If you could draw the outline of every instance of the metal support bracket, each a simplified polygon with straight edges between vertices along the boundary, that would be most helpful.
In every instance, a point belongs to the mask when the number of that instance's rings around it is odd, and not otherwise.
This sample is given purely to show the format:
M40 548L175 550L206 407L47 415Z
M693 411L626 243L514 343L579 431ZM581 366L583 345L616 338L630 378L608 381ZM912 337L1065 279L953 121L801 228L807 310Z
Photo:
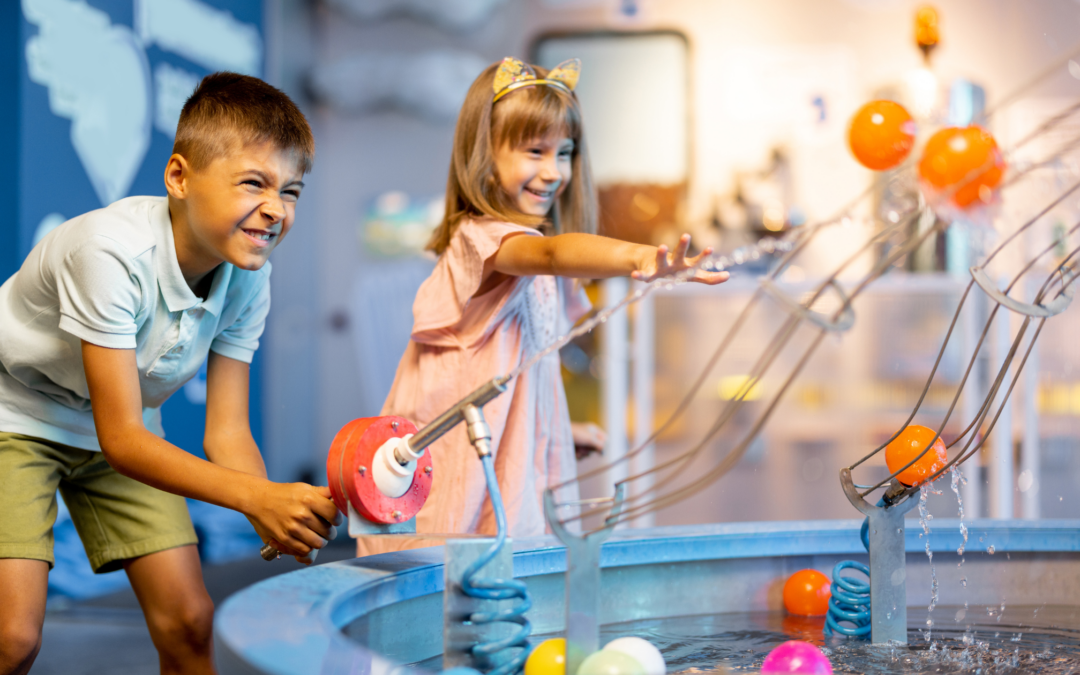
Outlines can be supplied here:
M567 555L567 568L565 585L566 605L566 673L576 673L584 659L599 649L599 622L601 599L600 549L602 544L609 536L614 528L624 500L625 486L619 483L616 488L610 512L605 521L605 527L580 535L568 530L559 518L553 493L549 490L544 492L544 510L549 526L560 541L566 545Z
M348 535L354 538L363 536L393 534L416 534L416 520L415 516L407 521L387 524L377 523L368 520L355 511L353 505L348 503Z
M834 279L827 283L837 295L844 309L835 320L824 314L812 311L792 298L767 277L762 277L759 283L764 291L771 297L779 302L789 313L798 318L809 322L824 330L832 332L844 332L851 328L855 319L854 313L850 300L841 287Z
M1025 303L1011 298L999 289L983 268L979 267L971 267L970 272L974 280L987 295L997 303L1021 315L1038 318L1047 318L1063 312L1071 303L1075 289L1072 283L1076 279L1078 272L1072 269L1063 272L1063 292L1048 303L1042 304Z
M871 636L873 644L884 644L892 642L907 644L906 553L904 531L904 515L917 504L917 500L909 497L889 506L881 507L870 504L859 494L852 481L850 469L845 468L840 471L840 481L845 494L852 505L869 518L871 621Z

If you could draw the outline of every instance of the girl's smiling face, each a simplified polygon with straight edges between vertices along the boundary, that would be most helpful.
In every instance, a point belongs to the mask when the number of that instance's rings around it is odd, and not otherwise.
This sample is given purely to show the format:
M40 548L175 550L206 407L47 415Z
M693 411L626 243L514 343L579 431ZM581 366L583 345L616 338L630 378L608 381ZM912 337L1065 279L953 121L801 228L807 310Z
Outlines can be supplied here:
M494 159L501 186L518 209L524 214L543 217L548 215L557 198L562 194L572 177L572 158L575 141L559 132L512 147L507 143L496 149Z

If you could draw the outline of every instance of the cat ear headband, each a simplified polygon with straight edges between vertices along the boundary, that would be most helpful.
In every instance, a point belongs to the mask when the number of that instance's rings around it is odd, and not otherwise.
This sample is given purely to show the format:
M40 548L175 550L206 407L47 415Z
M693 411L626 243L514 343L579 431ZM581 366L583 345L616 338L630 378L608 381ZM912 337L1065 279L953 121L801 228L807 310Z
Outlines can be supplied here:
M494 94L493 102L497 101L508 93L517 89L531 86L542 85L554 87L569 94L574 90L580 75L581 63L580 59L574 58L561 63L548 73L545 78L537 78L535 72L531 66L512 57L505 57L501 63L495 75L493 86Z

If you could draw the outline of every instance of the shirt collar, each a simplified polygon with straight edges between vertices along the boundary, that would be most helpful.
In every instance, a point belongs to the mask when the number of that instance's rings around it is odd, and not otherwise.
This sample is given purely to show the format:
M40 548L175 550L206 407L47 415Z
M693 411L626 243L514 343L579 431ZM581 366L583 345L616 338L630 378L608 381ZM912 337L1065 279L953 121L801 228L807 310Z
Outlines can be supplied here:
M155 256L159 288L170 312L184 311L199 306L217 317L220 313L231 278L233 265L224 262L213 272L214 278L207 298L202 300L192 292L181 272L177 258L167 198L163 198L151 211L150 220L161 255Z

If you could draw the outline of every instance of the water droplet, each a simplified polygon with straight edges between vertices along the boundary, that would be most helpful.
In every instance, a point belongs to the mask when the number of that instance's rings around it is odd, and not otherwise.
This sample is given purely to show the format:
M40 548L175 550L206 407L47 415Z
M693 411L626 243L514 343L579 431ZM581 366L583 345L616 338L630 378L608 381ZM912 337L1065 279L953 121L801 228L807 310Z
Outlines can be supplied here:
M988 546L987 550L988 554L993 555L994 555L996 551L995 546L991 544L991 545Z

